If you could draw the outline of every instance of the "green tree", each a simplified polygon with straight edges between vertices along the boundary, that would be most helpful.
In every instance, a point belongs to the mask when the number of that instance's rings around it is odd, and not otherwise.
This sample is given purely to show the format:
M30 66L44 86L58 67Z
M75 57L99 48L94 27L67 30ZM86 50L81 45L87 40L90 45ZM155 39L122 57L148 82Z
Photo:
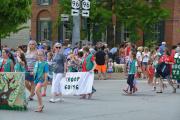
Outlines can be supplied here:
M116 17L117 22L119 22L125 26L130 32L130 39L133 43L134 42L138 40L140 36L139 37L138 31L140 30L144 32L152 32L152 26L163 20L165 20L169 15L169 11L161 6L166 1L164 0L149 0L149 3L147 0L92 0L91 1L90 17L88 19L90 28L93 28L94 26L98 26L98 31L95 31L93 35L95 39L99 39L101 35L101 34L107 27L108 26L112 26L112 14L115 14L117 18ZM71 10L71 1L69 0L60 0L60 1L59 7L60 13L65 13L70 14ZM114 7L114 12L112 9L113 5ZM113 1L114 1L114 5L113 2Z
M24 23L30 18L31 12L31 0L0 0L0 31L0 39L1 39L9 35L10 35L11 32L17 32L21 27L20 25Z
M115 8L116 13L115 13L119 21L122 23L130 30L131 34L130 36L131 40L131 41L135 41L139 39L138 34L138 30L140 30L144 32L152 32L152 26L163 20L165 20L169 15L169 11L161 6L166 1L164 0L149 0L149 2L146 0L116 0Z
M108 0L103 0L103 2L100 0L90 0L91 3L90 16L88 19L89 28L87 29L92 29L96 26L98 26L98 32L94 32L93 37L95 39L99 39L101 36L101 34L104 30L105 32L106 27L110 22L111 24L112 13L111 6L112 8L111 4L109 4ZM71 0L60 0L59 3L59 13L62 14L69 14L70 16L71 12ZM62 23L60 21L60 17L59 15L58 22L58 23Z

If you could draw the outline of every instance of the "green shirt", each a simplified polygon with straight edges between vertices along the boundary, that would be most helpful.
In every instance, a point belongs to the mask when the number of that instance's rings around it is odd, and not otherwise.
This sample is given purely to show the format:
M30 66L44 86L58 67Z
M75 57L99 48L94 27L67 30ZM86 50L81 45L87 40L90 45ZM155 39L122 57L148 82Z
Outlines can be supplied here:
M133 61L129 61L129 70L128 74L135 74L137 70L137 61L135 60L131 60Z

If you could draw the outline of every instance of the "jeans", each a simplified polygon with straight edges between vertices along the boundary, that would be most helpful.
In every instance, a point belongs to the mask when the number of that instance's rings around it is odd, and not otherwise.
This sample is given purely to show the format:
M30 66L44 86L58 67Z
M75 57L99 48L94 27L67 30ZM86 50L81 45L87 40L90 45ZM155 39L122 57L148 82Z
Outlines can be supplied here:
M134 85L134 75L136 74L129 74L128 76L127 83L130 87L130 91L132 92Z

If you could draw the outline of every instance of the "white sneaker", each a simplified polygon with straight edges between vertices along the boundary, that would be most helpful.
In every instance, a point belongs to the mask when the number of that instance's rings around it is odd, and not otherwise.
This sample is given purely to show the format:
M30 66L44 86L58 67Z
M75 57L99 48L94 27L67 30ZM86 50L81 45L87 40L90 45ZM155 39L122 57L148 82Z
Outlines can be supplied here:
M57 102L64 102L64 99L62 98L58 98L53 101Z
M56 101L54 102L58 102L62 99L58 98L54 100Z
M52 97L49 101L49 102L54 103L56 102Z

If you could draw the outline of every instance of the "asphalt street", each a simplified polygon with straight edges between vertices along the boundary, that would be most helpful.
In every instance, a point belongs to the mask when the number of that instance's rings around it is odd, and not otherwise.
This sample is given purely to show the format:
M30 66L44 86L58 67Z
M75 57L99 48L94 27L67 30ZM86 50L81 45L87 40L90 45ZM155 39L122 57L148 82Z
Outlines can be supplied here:
M23 112L21 111L14 111L0 110L0 120L180 120L180 88L176 94L172 93L172 89L169 85L162 94L157 94L156 92L152 91L152 87L148 86L146 81L138 81L138 88L139 88L138 92L131 96L123 94L122 89L126 84L126 80L102 80L100 81L96 80L94 85L97 90L92 99L93 100L83 100L79 99L79 96L64 96L65 101L56 103L49 103L50 95L50 85L48 91L47 96L43 98L43 100L45 107L43 113L38 113L34 112L37 106L37 101L36 99L28 104L28 111Z

